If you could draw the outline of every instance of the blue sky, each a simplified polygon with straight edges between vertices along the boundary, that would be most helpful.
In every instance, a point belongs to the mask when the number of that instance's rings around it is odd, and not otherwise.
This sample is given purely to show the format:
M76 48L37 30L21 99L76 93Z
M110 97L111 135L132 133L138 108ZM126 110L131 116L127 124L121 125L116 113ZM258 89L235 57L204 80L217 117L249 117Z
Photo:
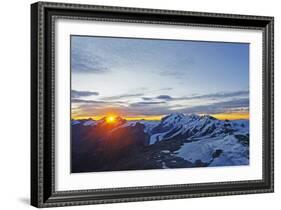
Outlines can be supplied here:
M110 112L124 116L153 116L164 115L174 112L208 114L248 112L249 104L249 45L244 43L201 42L197 41L167 40L99 37L71 36L71 60L72 82L72 116L102 116Z

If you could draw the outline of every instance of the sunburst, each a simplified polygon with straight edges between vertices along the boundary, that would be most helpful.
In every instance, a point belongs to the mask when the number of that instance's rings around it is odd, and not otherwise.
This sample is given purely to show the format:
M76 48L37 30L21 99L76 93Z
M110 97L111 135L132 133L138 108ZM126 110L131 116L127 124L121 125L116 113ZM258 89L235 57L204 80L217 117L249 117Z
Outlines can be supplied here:
M112 115L110 115L106 117L106 122L110 124L117 122L116 121L116 117Z

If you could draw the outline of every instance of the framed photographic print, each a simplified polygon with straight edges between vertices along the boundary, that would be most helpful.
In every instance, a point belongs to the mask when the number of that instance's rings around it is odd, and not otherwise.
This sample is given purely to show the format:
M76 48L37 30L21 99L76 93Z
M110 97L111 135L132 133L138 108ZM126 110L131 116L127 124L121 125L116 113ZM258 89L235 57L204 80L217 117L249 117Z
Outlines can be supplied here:
M273 192L273 138L273 99L273 17L162 10L56 3L39 2L31 5L31 167L31 205L38 207L46 207L184 198L241 194Z

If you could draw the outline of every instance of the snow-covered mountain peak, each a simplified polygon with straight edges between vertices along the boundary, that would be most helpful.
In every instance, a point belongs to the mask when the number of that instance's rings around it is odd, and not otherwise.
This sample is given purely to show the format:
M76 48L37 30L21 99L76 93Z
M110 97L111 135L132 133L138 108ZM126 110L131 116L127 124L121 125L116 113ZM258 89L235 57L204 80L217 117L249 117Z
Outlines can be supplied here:
M174 114L170 114L164 117L163 117L161 121L164 123L166 122L167 123L171 123L176 121L177 122L181 121L185 116L184 114L180 113L172 113Z
M196 114L186 114L185 117L192 119L197 119L201 118L201 116Z
M188 114L186 115L182 113L174 113L169 115L168 115L162 118L161 123L166 126L180 124L189 124L193 122L199 121L204 122L202 121L212 120L216 120L216 119L208 115L200 116L201 115L192 114Z
M203 119L216 120L218 119L214 117L209 115L202 115L201 118Z

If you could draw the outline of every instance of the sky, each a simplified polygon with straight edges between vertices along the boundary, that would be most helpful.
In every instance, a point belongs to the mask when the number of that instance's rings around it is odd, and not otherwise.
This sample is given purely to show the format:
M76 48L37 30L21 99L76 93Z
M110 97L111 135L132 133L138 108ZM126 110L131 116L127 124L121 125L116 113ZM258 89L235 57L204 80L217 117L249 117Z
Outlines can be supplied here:
M120 116L129 120L143 119L156 120L166 115L173 113L196 114L206 114L223 119L247 119L249 115L249 43L235 43L177 40L144 39L108 37L80 36L73 36L71 38L71 94L72 118L90 118L98 119L109 115Z

